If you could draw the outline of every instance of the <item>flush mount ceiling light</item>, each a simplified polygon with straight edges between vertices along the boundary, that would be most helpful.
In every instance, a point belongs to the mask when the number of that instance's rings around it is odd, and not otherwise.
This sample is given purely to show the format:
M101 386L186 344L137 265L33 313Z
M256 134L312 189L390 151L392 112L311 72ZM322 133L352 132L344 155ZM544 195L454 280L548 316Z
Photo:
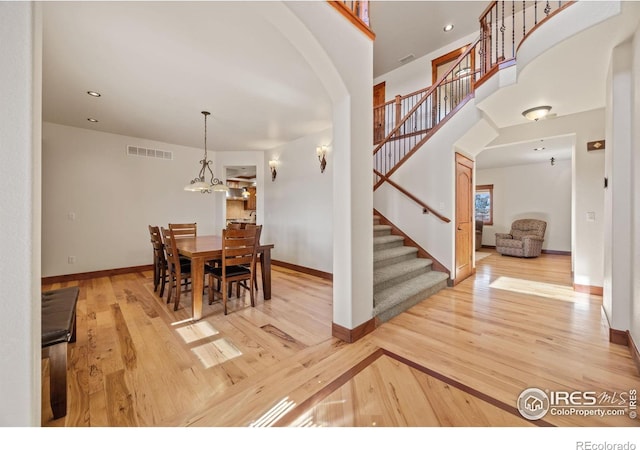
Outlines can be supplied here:
M551 106L539 106L523 111L522 115L529 120L537 121L542 118L544 118L548 114L551 109Z
M454 75L454 76L459 77L465 76L469 74L471 71L470 67L463 67L455 72Z
M101 97L101 94L95 91L90 91L92 90L88 91L87 90L87 94L94 97Z
M87 121L94 123L98 123L99 121L97 119L90 117L86 119L89 120Z
M184 187L184 190L189 191L205 193L211 193L212 191L221 192L229 191L229 189L224 183L217 178L215 178L211 167L212 161L208 160L207 151L207 118L210 112L206 111L202 111L204 118L204 154L203 159L199 162L202 166L198 175L195 179L191 180L190 184ZM205 182L205 177L207 170L210 176L210 182Z
M447 32L451 31L454 27L454 25L452 24L448 24L442 29L446 32Z

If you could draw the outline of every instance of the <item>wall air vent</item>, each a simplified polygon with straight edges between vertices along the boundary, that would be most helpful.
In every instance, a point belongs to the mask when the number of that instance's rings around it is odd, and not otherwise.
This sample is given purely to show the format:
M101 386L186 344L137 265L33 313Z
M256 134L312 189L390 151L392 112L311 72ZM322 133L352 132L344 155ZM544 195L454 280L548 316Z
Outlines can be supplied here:
M138 156L154 158L168 160L172 160L173 156L172 152L168 151L138 147L129 145L127 148L127 155L132 156Z

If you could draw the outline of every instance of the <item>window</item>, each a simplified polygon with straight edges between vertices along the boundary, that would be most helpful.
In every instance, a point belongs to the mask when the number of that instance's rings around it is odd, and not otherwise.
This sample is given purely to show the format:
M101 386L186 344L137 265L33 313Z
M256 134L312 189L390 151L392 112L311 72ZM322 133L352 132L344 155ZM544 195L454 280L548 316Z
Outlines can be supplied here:
M476 219L481 219L485 225L493 225L493 185L476 185L475 204L475 211Z

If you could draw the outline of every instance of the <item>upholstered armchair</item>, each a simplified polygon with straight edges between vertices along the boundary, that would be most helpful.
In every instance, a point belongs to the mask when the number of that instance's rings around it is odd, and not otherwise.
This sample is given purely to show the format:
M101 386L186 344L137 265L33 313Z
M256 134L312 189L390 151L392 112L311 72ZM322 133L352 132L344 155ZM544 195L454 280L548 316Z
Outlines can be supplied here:
M524 257L538 257L541 253L547 224L544 220L530 219L520 219L513 222L509 234L501 233L496 233L496 249L499 254L506 255Z

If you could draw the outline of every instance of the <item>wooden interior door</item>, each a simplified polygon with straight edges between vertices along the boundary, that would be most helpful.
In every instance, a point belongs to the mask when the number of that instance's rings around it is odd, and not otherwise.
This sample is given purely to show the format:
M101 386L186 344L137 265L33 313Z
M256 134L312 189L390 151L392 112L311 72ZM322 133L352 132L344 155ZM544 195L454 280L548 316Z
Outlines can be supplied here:
M455 278L454 283L458 283L468 277L472 274L472 233L474 229L473 210L473 162L469 159L457 153L456 154L456 216L455 223L456 227L455 236L455 253L456 257L455 266Z
M385 81L374 86L373 91L374 120L374 143L377 143L383 140L385 136L385 110L383 105L385 104Z
M458 58L465 52L468 47L468 45L459 48L439 57L432 60L432 84L439 80L453 65Z

